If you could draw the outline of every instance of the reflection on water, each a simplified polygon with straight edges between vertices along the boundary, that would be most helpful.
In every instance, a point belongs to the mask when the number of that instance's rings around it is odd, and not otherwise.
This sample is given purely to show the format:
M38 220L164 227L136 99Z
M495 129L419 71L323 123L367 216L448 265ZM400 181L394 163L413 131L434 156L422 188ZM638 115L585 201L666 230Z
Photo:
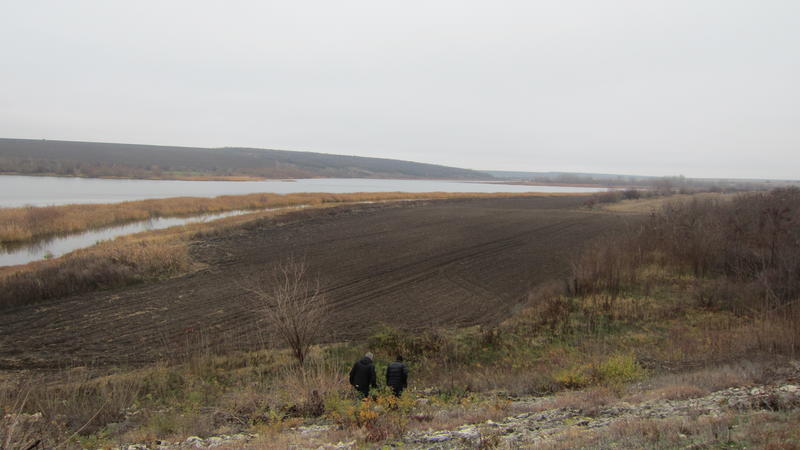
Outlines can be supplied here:
M102 179L93 179L58 177L39 177L0 175L0 207L37 206L82 203L108 203L156 198L183 197L209 197L255 193L302 193L407 192L411 193L434 192L559 192L588 193L606 190L602 188L512 185L457 181L435 180L346 179L299 179L292 182L273 181L255 181L251 182ZM0 266L17 265L60 255L123 235L201 221L211 220L244 213L243 210L218 214L187 218L159 218L67 236L53 238L34 244L12 247L0 247Z
M411 193L432 192L477 192L486 193L503 192L507 193L538 192L557 192L588 193L602 191L606 189L581 187L510 185L459 181L431 180L351 179L300 179L289 182L272 180L260 181L187 181L165 180L95 179L59 177L40 177L0 175L0 207L38 206L83 203L109 203L157 198L182 197L212 197L224 195L240 195L254 193L276 193L280 194L318 192L329 193L382 192L407 192Z
M88 231L83 233L49 238L32 244L19 244L0 246L0 266L16 265L63 255L72 251L90 246L99 242L130 234L146 231L162 229L174 226L192 223L210 221L222 218L249 213L254 211L232 211L229 212L184 218L153 218L145 221Z

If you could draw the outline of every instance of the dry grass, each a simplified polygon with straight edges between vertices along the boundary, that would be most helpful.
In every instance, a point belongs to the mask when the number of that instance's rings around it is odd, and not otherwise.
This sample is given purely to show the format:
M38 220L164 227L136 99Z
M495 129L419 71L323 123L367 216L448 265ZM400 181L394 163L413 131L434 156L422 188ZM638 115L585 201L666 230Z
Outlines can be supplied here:
M97 432L106 424L123 420L126 409L131 406L141 385L141 380L128 377L108 378L95 376L85 369L66 370L58 376L58 382L53 382L51 377L39 376L6 383L0 386L0 432L3 438L0 444L4 449L24 449L33 442L40 441L42 448L78 448L76 437Z
M196 215L238 210L256 210L304 205L316 206L335 203L456 198L475 198L541 195L559 195L555 194L501 194L459 193L395 193L362 193L340 194L316 193L284 194L254 194L235 196L221 196L213 198L185 197L136 201L111 204L86 204L40 207L0 208L0 243L28 242L55 235L77 232L114 225L160 217Z
M786 413L778 412L755 411L742 414L727 414L719 416L704 416L697 418L679 417L660 419L631 418L618 421L605 428L598 430L581 430L573 427L532 448L543 449L644 448L660 449L675 448L747 448L796 449L800 447L800 429L796 425L800 419L800 415L797 411Z
M0 308L14 305L117 287L179 275L193 269L194 265L188 255L188 245L190 241L224 232L248 222L294 211L293 205L301 206L328 207L344 203L375 202L422 199L525 196L542 194L459 194L437 193L416 194L400 193L356 194L293 194L289 195L259 194L208 199L200 198L181 198L106 205L74 205L40 208L0 209L0 230L6 224L8 229L24 230L25 235L17 237L40 236L59 231L79 230L87 227L147 218L151 216L254 209L254 213L221 219L207 223L198 223L121 237L89 248L76 251L62 257L18 266L0 267ZM280 207L286 208L275 211L258 209Z
M577 409L583 411L585 415L591 416L596 415L597 411L601 408L618 402L620 398L619 393L605 386L599 386L580 391L567 391L561 392L554 396L538 403L533 406L532 411L537 412L562 408Z
M101 289L117 287L172 276L188 270L191 266L187 244L178 239L172 240L153 238L129 238L102 243L89 249L80 250L58 259L32 263L0 276L0 307L8 307L35 301L66 296Z
M440 393L423 397L410 390L405 400L414 400L400 415L377 403L362 410L343 378L351 356L336 358L336 351L314 356L321 364L303 371L289 366L287 352L277 359L239 355L207 356L187 360L182 370L161 368L132 376L148 387L138 389L137 399L158 399L125 442L139 442L164 436L214 432L254 423L271 431L269 440L252 443L252 448L307 444L307 439L282 432L294 416L328 415L333 411L346 411L345 429L320 436L331 441L356 439L359 444L376 441L409 429L442 429L504 417L511 412L508 403L486 395L474 396L473 391L503 390L519 394L544 393L575 385L589 386L582 392L562 392L535 409L577 408L590 415L619 401L632 402L691 399L732 386L744 386L769 379L769 364L783 355L797 355L800 334L800 308L795 301L766 306L741 292L717 292L719 298L711 302L697 300L697 278L691 271L663 263L666 257L657 255L631 273L625 263L616 273L591 268L605 257L618 257L612 252L591 252L582 295L569 296L562 285L545 285L532 295L527 309L498 328L405 333L389 329L381 331L368 342L380 362L399 352L409 356L412 386L437 387ZM547 444L555 448L719 446L731 441L787 449L798 437L790 424L800 418L792 411L781 413L744 412L737 416L624 420L591 435L573 427ZM183 242L198 233L212 233L253 219L236 216L214 226L200 225L156 233L165 242ZM727 309L728 296L735 294L759 307L749 311ZM738 362L755 355L764 356L764 362ZM362 346L351 346L354 355L364 352ZM96 403L76 400L88 410ZM165 405L182 405L180 413ZM605 278L595 285L590 284L595 276Z
M717 193L705 192L707 193L687 194L677 194L666 196L624 200L614 203L606 203L602 204L602 209L608 211L618 213L626 213L645 214L660 210L667 204L674 202L684 202L698 200L707 200L728 201L742 194L730 193Z
M292 366L286 366L278 373L275 385L280 387L275 394L282 404L289 405L288 410L289 415L303 417L318 417L325 413L325 399L344 397L352 394L343 362L338 361L334 358L326 358L318 355L311 358L302 367Z
M642 385L631 387L622 397L625 402L634 403L656 400L683 400L701 397L717 391L732 387L747 386L761 382L768 382L767 376L773 367L781 364L773 360L769 360L757 362L744 360L733 363L707 367L702 369L670 374L658 375Z
M63 257L16 266L0 267L0 308L31 302L88 292L98 289L110 288L174 276L193 270L197 265L189 258L188 247L190 242L206 235L224 232L248 222L285 213L294 209L277 211L264 211L221 219L207 223L197 223L125 236L68 254Z

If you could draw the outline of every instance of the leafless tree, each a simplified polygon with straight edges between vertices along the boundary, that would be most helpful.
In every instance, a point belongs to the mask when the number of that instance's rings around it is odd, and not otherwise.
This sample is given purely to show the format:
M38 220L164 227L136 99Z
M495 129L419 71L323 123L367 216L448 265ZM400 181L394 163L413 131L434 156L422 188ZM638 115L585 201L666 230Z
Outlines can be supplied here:
M249 279L243 287L251 293L259 311L277 337L289 347L300 366L304 366L309 351L324 333L328 311L328 302L321 290L318 278L312 279L308 272L306 263L291 258L278 264L271 273Z

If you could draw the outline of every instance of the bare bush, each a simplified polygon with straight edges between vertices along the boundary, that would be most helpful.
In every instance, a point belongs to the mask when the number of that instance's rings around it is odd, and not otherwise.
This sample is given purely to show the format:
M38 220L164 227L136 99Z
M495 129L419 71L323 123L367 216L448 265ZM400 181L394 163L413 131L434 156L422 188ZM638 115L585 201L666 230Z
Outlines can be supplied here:
M569 283L570 293L576 295L585 295L603 292L615 297L621 293L626 282L634 280L636 269L640 263L641 259L636 232L628 233L622 238L608 236L589 247L572 263L572 277Z
M573 264L572 294L582 295L600 292L617 295L626 280L634 276L637 267L645 263L656 263L692 273L697 278L721 277L752 289L753 285L758 286L760 293L749 300L751 309L756 307L774 309L800 298L800 188L786 188L764 193L743 194L728 202L701 200L668 203L659 211L651 214L650 219L636 232L625 233L622 238L605 238L590 248ZM699 302L708 305L733 306L726 299L730 292L714 292L714 284L706 283L697 293ZM725 283L716 283L717 287L724 288ZM763 303L757 305L753 302L759 300Z
M321 289L318 279L310 279L305 262L297 261L291 258L276 266L272 273L250 278L243 283L244 288L251 293L259 311L273 332L288 346L300 365L303 366L311 348L324 333L327 315L329 310L327 299Z

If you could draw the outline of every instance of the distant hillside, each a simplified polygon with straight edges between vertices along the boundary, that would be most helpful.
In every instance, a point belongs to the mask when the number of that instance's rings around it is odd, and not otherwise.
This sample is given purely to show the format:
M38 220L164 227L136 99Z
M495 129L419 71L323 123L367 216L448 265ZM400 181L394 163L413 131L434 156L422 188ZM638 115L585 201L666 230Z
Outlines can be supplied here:
M739 179L705 178L688 178L681 176L662 177L658 176L611 174L576 172L538 172L485 170L485 173L502 180L518 182L567 184L576 185L619 186L650 187L658 189L684 189L725 190L736 189L745 190L792 186L798 186L798 180Z
M677 179L686 178L681 175L668 177L647 175L615 174L578 172L558 172L554 171L546 172L484 170L483 172L497 178L503 179L526 180L583 180L606 181L641 182L666 178ZM773 182L794 183L799 180L779 179L745 178L690 178L691 180L709 182Z
M248 176L270 178L336 177L357 178L419 178L442 179L492 179L488 174L471 170L398 160L278 150L243 148L201 148L166 146L0 138L0 173L47 174L99 177L163 178Z
M537 172L515 171L503 171L487 170L486 173L498 178L504 179L552 181L550 182L569 180L573 182L577 180L584 182L589 181L617 181L621 180L630 181L638 181L657 178L661 177L634 175L610 174L594 173L572 172Z

